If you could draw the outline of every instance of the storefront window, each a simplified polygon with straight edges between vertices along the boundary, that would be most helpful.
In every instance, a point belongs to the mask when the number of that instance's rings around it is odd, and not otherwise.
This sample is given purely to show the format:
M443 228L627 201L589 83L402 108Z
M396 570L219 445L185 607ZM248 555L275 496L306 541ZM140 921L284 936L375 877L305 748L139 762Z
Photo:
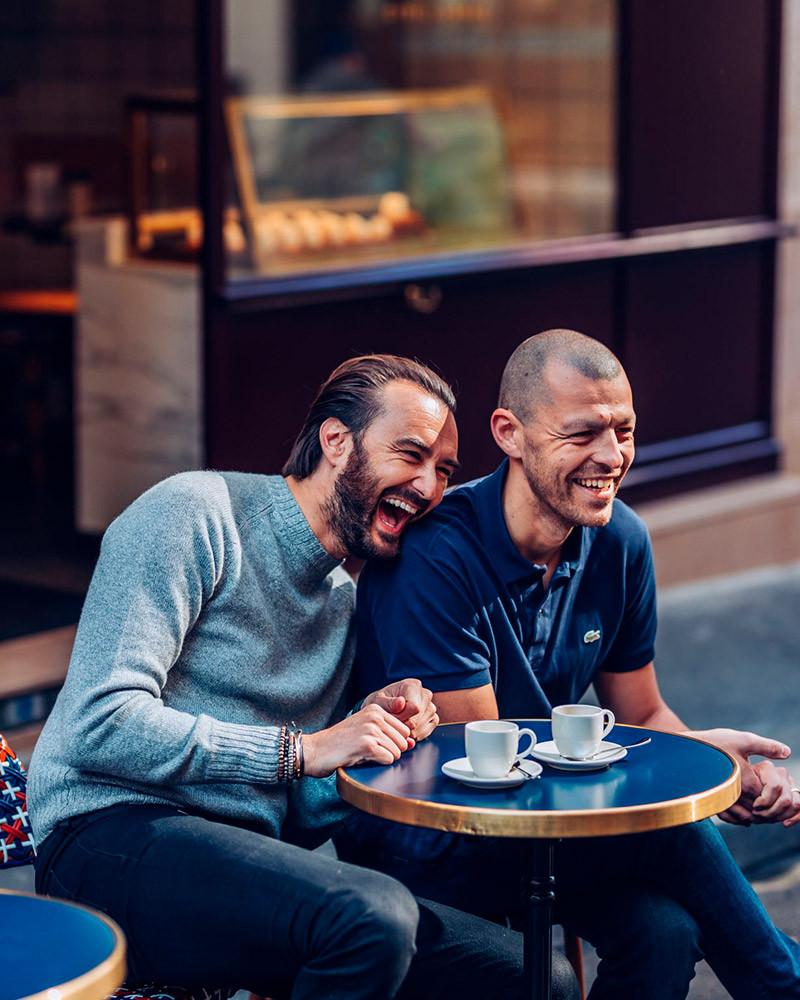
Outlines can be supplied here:
M614 227L614 74L616 37L613 0L292 0L230 0L226 8L227 97L225 110L231 156L230 195L224 226L230 279L348 270L405 259L502 250L537 242L610 232Z

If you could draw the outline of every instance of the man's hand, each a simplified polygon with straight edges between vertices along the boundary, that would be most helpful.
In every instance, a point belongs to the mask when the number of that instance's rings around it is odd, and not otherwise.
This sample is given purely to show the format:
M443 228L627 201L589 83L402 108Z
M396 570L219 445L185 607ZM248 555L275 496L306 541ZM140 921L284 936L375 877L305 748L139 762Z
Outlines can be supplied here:
M714 729L706 731L694 731L689 734L705 740L725 750L738 760L741 770L742 793L739 800L731 807L720 815L723 820L740 825L749 825L753 822L774 822L783 821L787 826L800 809L800 793L791 791L795 784L787 769L775 766L770 760L755 764L750 763L749 756L757 755L782 761L790 756L792 750L781 742L752 733L728 729Z
M753 821L760 823L781 822L788 828L800 822L800 792L798 792L796 783L785 767L776 767L771 761L763 761L752 766L762 783L762 791L752 804Z
M395 682L368 696L363 703L363 708L374 703L406 724L410 730L411 746L429 736L439 723L439 719L431 691L423 686L418 679L411 678Z
M408 725L374 702L328 729L302 735L305 774L314 777L324 777L330 775L340 766L348 766L364 762L393 764L405 750L413 746Z

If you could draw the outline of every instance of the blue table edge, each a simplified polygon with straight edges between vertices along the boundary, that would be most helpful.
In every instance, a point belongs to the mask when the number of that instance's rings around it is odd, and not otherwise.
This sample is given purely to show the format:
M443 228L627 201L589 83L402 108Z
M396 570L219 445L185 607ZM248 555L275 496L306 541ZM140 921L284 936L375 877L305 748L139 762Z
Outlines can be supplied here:
M85 1000L94 1000L98 997L106 997L117 989L123 982L126 974L126 940L121 928L107 915L91 907L75 902L19 890L7 889L0 889L0 901L4 896L29 898L53 905L59 905L84 911L103 923L113 933L114 945L110 954L100 963L92 969L64 983L58 983L34 994L30 994L19 1000Z
M499 809L488 806L460 806L403 797L372 788L354 778L346 767L337 769L337 788L341 797L356 808L379 817L408 825L482 836L562 838L619 835L665 828L697 821L722 812L738 800L741 790L741 774L739 764L730 753L706 740L684 734L662 732L639 726L618 723L617 727L644 733L655 733L698 743L709 747L728 758L732 767L731 775L719 785L684 797L641 805L590 810L529 810ZM550 719L513 719L519 723L535 722L548 723ZM444 723L440 727L461 726L465 723Z

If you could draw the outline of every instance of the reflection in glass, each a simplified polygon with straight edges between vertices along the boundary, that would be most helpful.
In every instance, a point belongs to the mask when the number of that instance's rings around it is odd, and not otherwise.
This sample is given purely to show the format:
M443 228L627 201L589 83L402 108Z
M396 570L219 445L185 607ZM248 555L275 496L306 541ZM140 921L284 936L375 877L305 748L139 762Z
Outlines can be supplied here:
M231 261L231 275L278 275L330 269L350 269L414 256L492 251L542 241L607 232L613 229L615 7L611 0L354 0L350 2L230 0L227 7L227 52L231 96L226 109L238 206L249 248L248 265Z

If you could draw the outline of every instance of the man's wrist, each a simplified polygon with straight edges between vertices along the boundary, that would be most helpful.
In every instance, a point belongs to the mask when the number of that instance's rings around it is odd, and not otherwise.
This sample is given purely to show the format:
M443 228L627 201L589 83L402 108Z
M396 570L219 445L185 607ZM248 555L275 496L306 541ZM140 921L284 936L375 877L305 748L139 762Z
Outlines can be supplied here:
M313 777L318 776L316 773L316 766L318 755L318 733L306 733L303 737L304 772L306 776Z

